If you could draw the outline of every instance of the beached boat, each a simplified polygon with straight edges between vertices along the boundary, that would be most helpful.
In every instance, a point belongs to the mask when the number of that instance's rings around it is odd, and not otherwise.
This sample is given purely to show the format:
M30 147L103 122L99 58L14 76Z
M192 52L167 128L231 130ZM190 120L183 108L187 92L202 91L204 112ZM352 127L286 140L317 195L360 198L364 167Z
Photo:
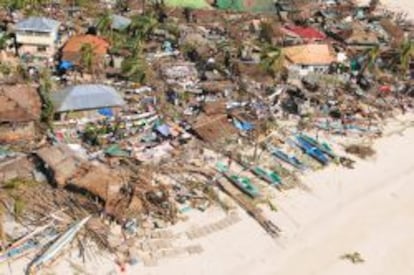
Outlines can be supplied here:
M254 185L251 182L249 178L235 175L225 175L230 181L242 191L248 195L254 198L260 196L260 192L258 188Z
M313 138L309 136L304 134L300 134L301 137L305 140L311 144L315 146L327 155L333 159L337 159L338 157L329 144L325 142L320 142Z
M81 230L86 223L87 223L91 216L89 216L76 223L72 226L65 232L57 238L55 242L48 247L44 252L31 263L28 269L28 273L30 274L41 268L43 266L54 259L75 237L77 233Z
M0 264L18 259L43 248L46 244L54 240L57 236L57 234L49 233L44 235L31 238L24 242L18 245L8 248L4 253L0 255Z
M276 172L267 170L262 168L258 166L257 166L250 169L255 175L267 182L271 185L274 186L281 184L282 182L281 178Z
M228 180L243 192L253 198L259 197L260 196L260 192L258 188L254 185L252 183L249 178L241 176L236 175L232 175L228 173L228 168L225 164L221 163L217 163L216 167L218 171L224 175Z
M329 160L327 156L319 149L315 146L310 143L300 136L296 136L297 143L296 143L298 146L300 148L307 154L315 159L319 162L324 165L327 165L329 162Z
M271 154L277 158L287 163L300 170L305 170L306 168L306 166L298 159L294 156L290 156L286 153L279 149L271 145L268 145L268 149Z

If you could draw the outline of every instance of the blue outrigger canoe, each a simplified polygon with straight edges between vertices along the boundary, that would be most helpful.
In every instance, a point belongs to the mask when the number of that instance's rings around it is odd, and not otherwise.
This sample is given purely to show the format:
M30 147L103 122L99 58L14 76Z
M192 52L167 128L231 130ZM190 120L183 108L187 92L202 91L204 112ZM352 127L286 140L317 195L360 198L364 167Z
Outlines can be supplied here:
M305 170L306 168L306 166L298 159L294 156L290 156L286 153L279 149L271 145L268 145L268 149L271 154L277 158L287 163L300 170Z
M302 149L304 152L305 153L312 157L322 164L326 166L329 162L329 160L327 156L317 147L313 145L301 136L296 136L297 143L296 143L298 147Z
M301 137L305 140L311 144L315 146L327 155L333 159L337 159L338 157L332 149L326 142L322 142L322 143L313 138L309 136L304 134L300 134L300 138Z
M252 183L249 178L236 175L230 175L228 172L228 167L224 164L219 162L216 165L217 170L225 176L229 181L243 192L253 198L259 197L261 195L259 189L254 185Z

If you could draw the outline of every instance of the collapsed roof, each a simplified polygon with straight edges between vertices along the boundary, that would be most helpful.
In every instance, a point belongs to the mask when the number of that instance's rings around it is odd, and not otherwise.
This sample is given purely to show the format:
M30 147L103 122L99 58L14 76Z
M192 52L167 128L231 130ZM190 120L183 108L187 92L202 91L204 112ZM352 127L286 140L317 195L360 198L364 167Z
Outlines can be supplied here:
M0 88L0 122L25 122L32 121L36 120L40 118L41 108L41 101L36 89L37 88L27 85L2 85Z

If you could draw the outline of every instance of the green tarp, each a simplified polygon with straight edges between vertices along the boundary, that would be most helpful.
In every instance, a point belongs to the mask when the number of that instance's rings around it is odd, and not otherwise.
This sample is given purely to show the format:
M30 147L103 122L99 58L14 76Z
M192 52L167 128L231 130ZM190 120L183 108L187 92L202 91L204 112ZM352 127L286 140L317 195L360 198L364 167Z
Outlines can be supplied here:
M274 0L217 0L217 5L219 9L225 9L237 11L263 12L274 12L275 10Z
M206 1L202 0L166 0L164 1L167 6L178 7L186 7L194 9L203 9L210 8L210 6Z

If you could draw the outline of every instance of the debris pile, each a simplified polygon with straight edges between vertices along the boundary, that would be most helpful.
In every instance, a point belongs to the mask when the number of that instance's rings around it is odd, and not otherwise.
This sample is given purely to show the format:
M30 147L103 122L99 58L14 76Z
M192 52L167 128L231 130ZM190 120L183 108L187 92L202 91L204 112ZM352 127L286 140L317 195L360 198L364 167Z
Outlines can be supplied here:
M202 214L218 205L228 214L223 220L187 232L188 239L196 239L236 223L239 219L232 212L245 211L272 237L277 238L283 231L264 209L268 206L276 212L273 194L297 187L309 190L301 175L333 164L353 168L353 155L366 159L376 153L370 148L359 144L382 135L386 119L413 110L414 52L414 26L400 14L394 14L374 5L363 7L345 1L304 1L259 1L247 7L240 1L218 1L213 8L206 1L202 6L209 9L191 9L185 1L137 4L133 1L117 1L117 6L109 7L108 1L82 1L75 5L63 3L45 4L41 1L32 4L39 16L30 16L26 7L9 6L8 1L2 4L7 13L0 23L0 225L12 224L21 229L15 232L6 226L0 226L0 262L11 262L26 255L32 260L27 270L37 270L62 253L75 236L80 236L113 255L120 266L141 259L147 266L165 257L202 253L203 248L197 244L174 247L171 240L175 235L153 237L186 220L194 213Z

